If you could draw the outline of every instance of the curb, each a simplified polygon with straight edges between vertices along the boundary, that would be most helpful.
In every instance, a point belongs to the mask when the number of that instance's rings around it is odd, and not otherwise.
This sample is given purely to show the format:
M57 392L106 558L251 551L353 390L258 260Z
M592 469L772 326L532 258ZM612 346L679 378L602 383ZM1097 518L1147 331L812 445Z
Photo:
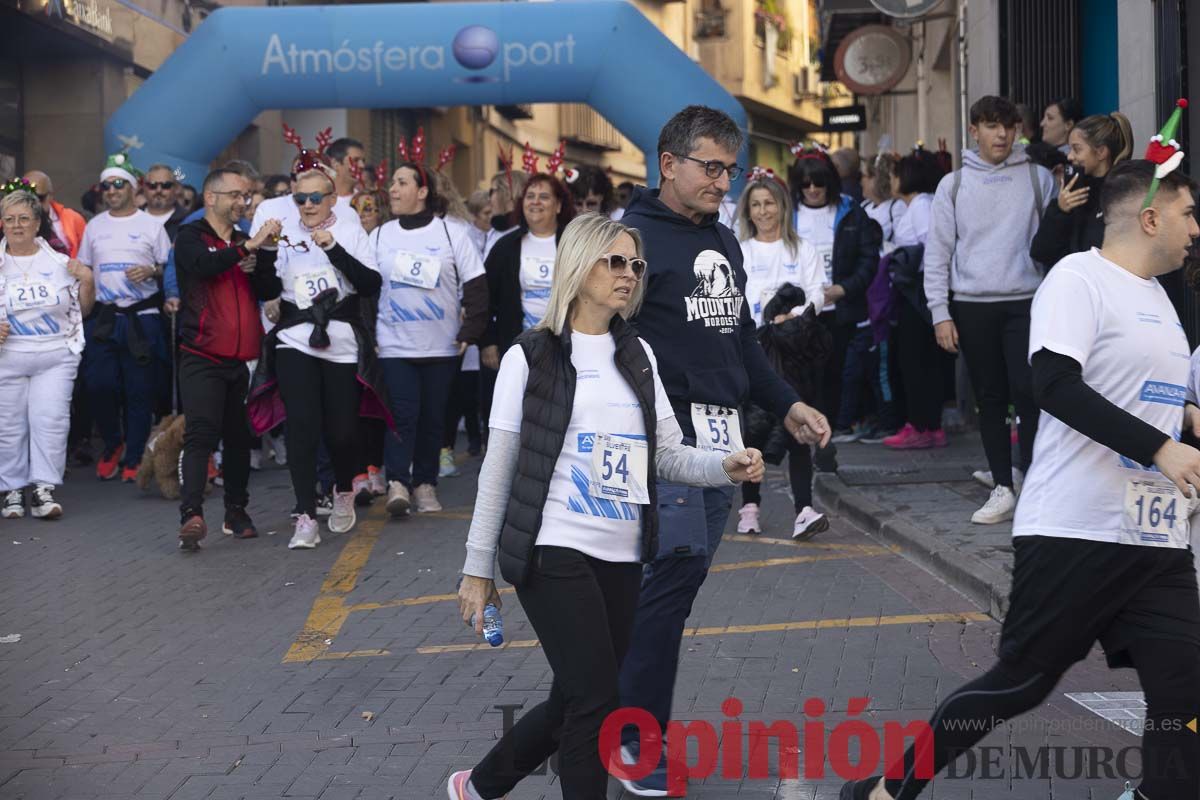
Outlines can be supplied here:
M994 619L1001 620L1007 611L1011 576L979 560L945 548L937 539L921 530L892 511L885 508L849 486L834 473L818 473L815 477L814 493L826 510L841 514L882 542L899 546L902 555L931 572L984 608Z

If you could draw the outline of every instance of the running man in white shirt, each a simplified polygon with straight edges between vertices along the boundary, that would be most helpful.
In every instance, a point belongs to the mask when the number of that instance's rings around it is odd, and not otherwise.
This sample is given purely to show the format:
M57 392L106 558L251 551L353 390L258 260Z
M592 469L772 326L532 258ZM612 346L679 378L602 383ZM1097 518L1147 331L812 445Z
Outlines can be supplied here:
M1108 175L1100 203L1107 223L1103 247L1060 260L1040 287L1033 302L1029 349L1036 401L1042 410L1032 464L1014 520L1015 561L1010 609L1003 623L998 663L984 675L951 694L932 715L932 735L921 738L899 764L888 764L887 778L847 782L841 800L884 800L916 797L930 778L1002 722L1039 706L1070 666L1086 657L1096 640L1103 645L1110 667L1135 667L1147 700L1141 785L1121 800L1170 800L1200 797L1200 736L1186 726L1200 716L1200 601L1189 543L1189 513L1200 490L1200 451L1177 442L1184 424L1189 347L1175 310L1157 279L1180 268L1200 230L1195 219L1195 184L1178 173L1167 174L1154 194L1155 164L1142 159L1121 164ZM1187 410L1189 428L1196 426L1200 408Z

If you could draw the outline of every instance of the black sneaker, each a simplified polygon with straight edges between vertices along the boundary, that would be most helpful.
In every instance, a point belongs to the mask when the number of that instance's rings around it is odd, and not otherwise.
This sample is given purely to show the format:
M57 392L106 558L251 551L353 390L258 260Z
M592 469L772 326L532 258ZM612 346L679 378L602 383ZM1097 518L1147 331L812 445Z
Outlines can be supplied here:
M243 507L237 506L231 506L226 508L222 530L225 535L231 535L239 539L257 538L257 531L250 518Z

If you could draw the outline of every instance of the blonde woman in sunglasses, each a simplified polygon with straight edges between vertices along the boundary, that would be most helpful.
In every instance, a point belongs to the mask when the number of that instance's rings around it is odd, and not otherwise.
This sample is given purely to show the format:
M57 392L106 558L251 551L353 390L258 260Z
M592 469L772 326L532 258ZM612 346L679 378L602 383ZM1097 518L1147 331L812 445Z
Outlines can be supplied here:
M639 232L598 214L584 214L566 226L560 241L547 310L539 324L520 335L502 359L493 400L489 446L480 478L459 596L462 619L481 633L485 605L501 606L494 580L497 556L501 575L516 587L517 596L555 672L549 699L526 714L473 770L452 774L448 788L450 800L487 800L502 796L557 751L563 798L603 798L612 753L603 758L597 749L602 722L619 704L618 674L633 624L644 562L653 559L658 549L657 479L713 488L762 479L763 467L759 451L745 450L728 455L685 446L651 351L626 320L642 303L646 265Z

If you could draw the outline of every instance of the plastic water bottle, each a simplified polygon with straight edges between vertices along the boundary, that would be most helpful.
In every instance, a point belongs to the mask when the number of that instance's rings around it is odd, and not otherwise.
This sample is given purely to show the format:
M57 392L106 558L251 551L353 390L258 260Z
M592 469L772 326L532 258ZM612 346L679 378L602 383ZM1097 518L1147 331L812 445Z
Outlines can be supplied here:
M490 646L497 647L503 643L503 624L501 615L498 608L493 604L485 605L483 624L483 636ZM472 626L476 621L476 617L472 617Z

